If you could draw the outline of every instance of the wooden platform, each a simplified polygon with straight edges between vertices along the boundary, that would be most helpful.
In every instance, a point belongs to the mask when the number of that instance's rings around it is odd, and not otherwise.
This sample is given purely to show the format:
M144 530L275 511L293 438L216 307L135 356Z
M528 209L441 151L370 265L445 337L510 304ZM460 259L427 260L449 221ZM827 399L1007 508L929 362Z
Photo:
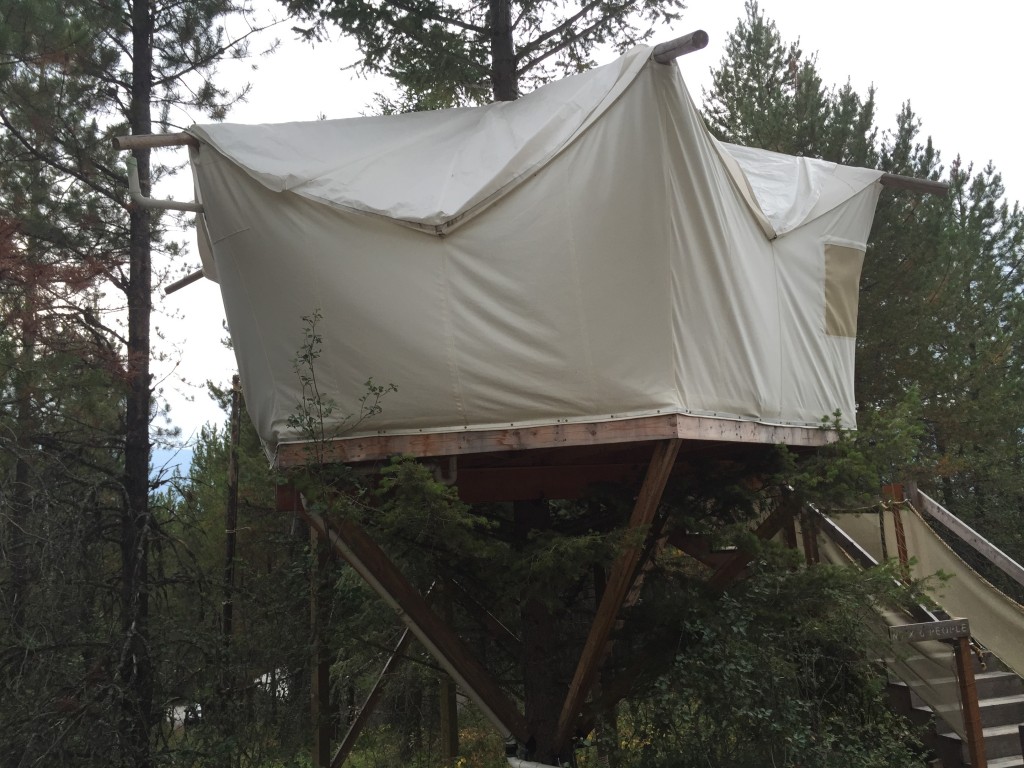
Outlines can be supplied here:
M817 428L770 426L755 423L673 414L584 424L566 424L481 431L364 436L334 439L314 451L308 443L279 444L275 466L280 469L296 468L312 462L341 463L371 468L398 455L409 455L434 464L439 476L458 485L461 499L470 503L548 498L577 498L595 483L637 483L643 476L655 444L666 439L683 439L677 462L684 465L697 458L744 461L769 446L783 444L800 451L823 446L837 439L834 431Z

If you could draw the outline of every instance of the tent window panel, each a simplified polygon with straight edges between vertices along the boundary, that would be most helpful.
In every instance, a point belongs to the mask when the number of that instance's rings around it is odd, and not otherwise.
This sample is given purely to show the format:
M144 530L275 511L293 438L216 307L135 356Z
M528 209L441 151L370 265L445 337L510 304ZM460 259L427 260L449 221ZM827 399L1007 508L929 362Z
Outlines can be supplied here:
M848 246L829 243L824 245L825 267L825 329L827 335L852 338L856 336L859 289L859 281L864 259L864 250Z

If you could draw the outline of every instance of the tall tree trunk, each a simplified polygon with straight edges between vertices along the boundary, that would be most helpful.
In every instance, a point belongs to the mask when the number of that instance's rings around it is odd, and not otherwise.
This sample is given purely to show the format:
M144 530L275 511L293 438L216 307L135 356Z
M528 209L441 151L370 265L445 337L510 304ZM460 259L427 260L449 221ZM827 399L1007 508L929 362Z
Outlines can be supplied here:
M514 50L510 0L490 0L490 15L493 20L491 42L492 86L495 101L512 101L519 97L516 59Z
M521 604L521 635L523 655L522 660L525 714L533 738L531 743L526 745L530 759L554 765L557 757L553 747L562 702L567 686L559 682L559 675L553 673L552 656L555 652L558 618L544 601L535 595L525 595ZM518 501L513 503L516 538L524 547L532 530L546 530L551 524L550 510L547 501Z
M11 575L11 628L20 642L25 631L26 617L26 604L31 583L31 564L29 536L28 532L33 494L30 475L29 453L34 442L33 385L33 373L36 351L36 311L34 298L35 290L29 278L25 286L24 304L20 320L20 348L15 388L17 433L16 437L17 455L15 465L14 486L12 490L10 567Z
M121 524L122 584L122 626L124 642L120 663L120 677L125 688L122 733L125 762L137 768L152 766L151 729L153 722L154 673L150 649L148 563L152 523L149 505L150 415L151 217L148 210L133 207L130 213L128 285L126 295L128 310L128 337L127 360L128 392L126 406L124 485L126 495ZM129 118L133 135L152 133L151 115L153 18L149 0L132 0L132 80ZM150 150L136 150L134 154L137 161L142 194L150 193Z

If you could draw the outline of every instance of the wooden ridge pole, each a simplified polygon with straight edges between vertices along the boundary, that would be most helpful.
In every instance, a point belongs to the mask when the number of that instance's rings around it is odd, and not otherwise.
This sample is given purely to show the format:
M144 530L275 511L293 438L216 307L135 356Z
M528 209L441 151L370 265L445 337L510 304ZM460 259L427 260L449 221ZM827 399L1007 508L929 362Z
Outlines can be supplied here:
M164 291L165 296L169 295L203 278L204 274L203 270L199 269L172 283L167 286Z
M949 183L888 173L885 173L879 180L882 186L894 189L902 189L924 194L929 193L944 196L948 193Z
M703 30L698 30L666 42L656 45L653 50L651 58L659 64L667 64L679 57L702 49L708 45L709 35Z
M187 133L182 132L178 133L126 135L112 138L112 145L116 151L126 151L140 149L147 149L176 146L188 146L199 147L199 140Z

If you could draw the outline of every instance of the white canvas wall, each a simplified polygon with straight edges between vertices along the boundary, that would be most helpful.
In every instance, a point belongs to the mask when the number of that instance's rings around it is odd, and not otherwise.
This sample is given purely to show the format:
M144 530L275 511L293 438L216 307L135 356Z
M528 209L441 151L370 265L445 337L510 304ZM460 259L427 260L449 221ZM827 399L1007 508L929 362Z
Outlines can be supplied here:
M205 214L200 231L207 272L220 282L250 413L270 451L279 443L304 438L286 425L302 396L292 362L303 340L302 316L321 310L323 349L315 370L324 394L339 402L338 414L355 412L367 378L396 385L380 416L360 426L359 433L440 431L593 421L675 412L812 427L838 409L853 424L853 337L826 332L826 298L849 316L838 297L855 300L859 258L865 246L878 191L877 172L721 146L707 134L675 67L652 62L643 47L604 68L556 83L514 103L469 110L276 126L202 126L191 131L204 143L192 159Z

